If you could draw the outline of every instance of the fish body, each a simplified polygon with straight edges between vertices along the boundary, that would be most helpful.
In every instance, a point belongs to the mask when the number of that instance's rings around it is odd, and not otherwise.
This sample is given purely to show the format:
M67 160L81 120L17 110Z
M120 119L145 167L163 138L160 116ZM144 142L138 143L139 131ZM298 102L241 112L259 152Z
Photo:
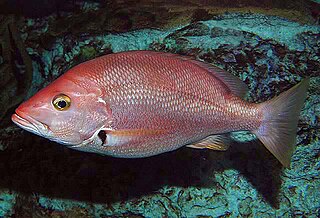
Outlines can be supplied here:
M243 98L247 90L245 85L239 79L217 67L179 55L148 51L132 51L118 53L104 56L85 62L74 67L18 107L11 119L19 126L34 133L67 146L74 149L126 158L148 157L177 149L185 145L195 148L209 148L217 150L225 150L228 144L228 140L225 134L234 131L246 130L255 133L266 146L285 166L289 165L294 146L299 113L304 101L309 80L305 80L293 88L272 100L259 104L246 102Z

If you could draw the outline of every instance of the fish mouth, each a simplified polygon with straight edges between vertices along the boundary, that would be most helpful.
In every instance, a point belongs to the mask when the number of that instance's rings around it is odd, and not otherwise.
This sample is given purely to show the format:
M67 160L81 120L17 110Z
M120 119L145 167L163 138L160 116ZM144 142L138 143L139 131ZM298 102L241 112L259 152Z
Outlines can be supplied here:
M47 137L50 131L48 126L47 125L40 122L24 113L20 111L16 110L16 113L12 115L11 120L17 125L23 129L43 137Z
M72 142L66 141L59 138L55 137L53 132L49 127L49 126L37 120L23 112L19 110L15 110L15 114L12 115L11 120L17 125L21 128L32 133L58 143L70 147L72 146L76 143Z

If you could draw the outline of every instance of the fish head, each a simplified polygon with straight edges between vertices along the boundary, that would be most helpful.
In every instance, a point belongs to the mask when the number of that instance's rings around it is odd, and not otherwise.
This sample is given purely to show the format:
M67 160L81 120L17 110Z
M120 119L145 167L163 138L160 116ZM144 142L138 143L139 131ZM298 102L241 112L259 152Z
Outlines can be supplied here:
M63 75L51 84L38 92L28 100L20 105L12 116L12 121L20 127L28 131L64 145L71 146L81 144L96 133L100 129L109 122L111 115L108 105L103 99L102 92L94 83L82 78L70 77Z

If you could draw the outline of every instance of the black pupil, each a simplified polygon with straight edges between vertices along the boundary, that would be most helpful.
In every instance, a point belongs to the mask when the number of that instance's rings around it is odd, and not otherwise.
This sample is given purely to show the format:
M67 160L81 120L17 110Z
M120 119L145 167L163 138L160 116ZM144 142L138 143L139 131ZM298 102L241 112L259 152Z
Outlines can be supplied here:
M63 108L67 106L67 105L66 101L62 100L61 99L58 103L59 108Z

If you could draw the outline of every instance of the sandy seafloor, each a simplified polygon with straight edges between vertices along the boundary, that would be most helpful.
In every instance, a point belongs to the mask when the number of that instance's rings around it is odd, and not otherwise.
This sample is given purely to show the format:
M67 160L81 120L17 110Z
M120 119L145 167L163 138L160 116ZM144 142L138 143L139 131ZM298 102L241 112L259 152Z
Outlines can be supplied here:
M3 180L0 185L0 217L26 214L35 217L222 217L320 217L320 145L319 141L320 87L320 27L301 24L278 17L253 14L235 14L223 15L211 20L186 25L167 30L151 29L143 29L125 33L77 37L66 35L62 38L56 38L50 49L40 49L31 43L27 50L33 61L33 84L28 96L49 83L48 78L55 78L73 65L105 53L133 50L157 50L189 55L201 60L215 64L240 77L248 86L250 90L247 100L258 102L264 101L288 89L305 77L311 77L311 83L306 103L301 113L297 140L298 144L292 158L290 169L285 169L250 133L244 132L233 134L235 141L227 152L204 151L182 148L177 151L145 159L127 160L77 152L13 127L7 129L14 129L17 147L0 151L2 166ZM40 20L28 19L23 30L23 41L31 32L41 34L47 30L47 24L44 19L40 25L34 25Z

